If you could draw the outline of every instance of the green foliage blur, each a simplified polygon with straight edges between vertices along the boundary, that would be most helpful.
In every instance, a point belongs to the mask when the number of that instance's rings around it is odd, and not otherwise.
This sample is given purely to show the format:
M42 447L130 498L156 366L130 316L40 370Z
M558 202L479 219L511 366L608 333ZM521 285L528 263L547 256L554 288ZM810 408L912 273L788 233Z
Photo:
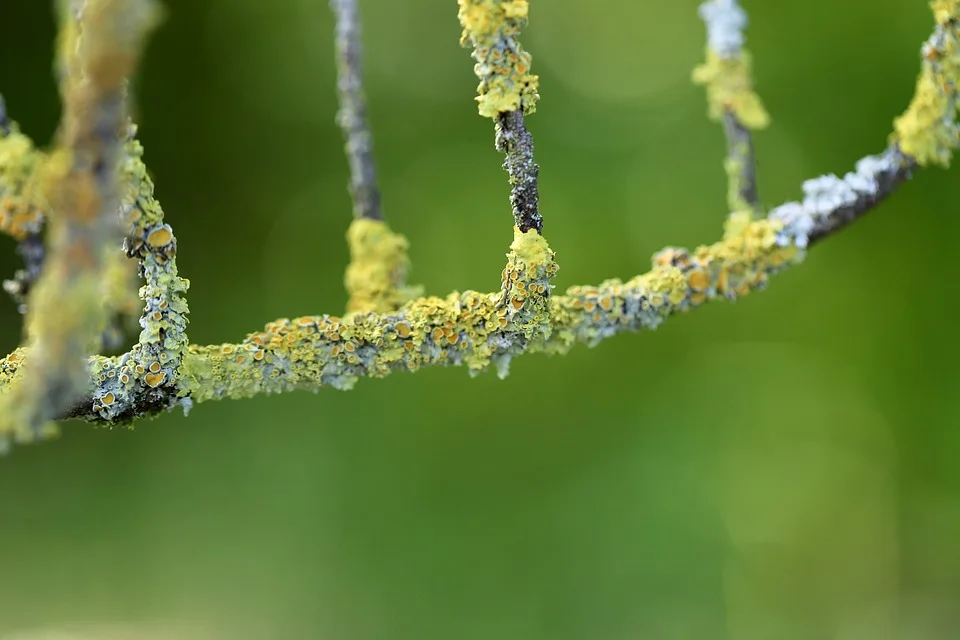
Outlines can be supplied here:
M806 264L775 279L767 292L673 319L655 333L622 336L561 358L521 357L506 380L446 368L361 382L349 393L331 390L208 404L139 424L133 433L66 424L60 441L20 448L0 461L0 638L38 638L37 631L69 630L84 638L459 640L930 640L960 637L960 343L956 332L960 169L924 171L877 211L812 251ZM350 205L336 106L331 17L325 0L168 0L168 18L152 41L136 88L138 121L159 197L179 239L180 272L190 279L191 340L198 343L236 341L274 318L341 311ZM540 111L527 121L537 144L545 231L561 266L559 288L640 273L660 247L717 240L725 213L724 142L689 74L703 56L704 31L693 0L667 2L534 0L524 39L542 83ZM433 293L497 287L513 224L491 122L477 116L470 55L460 47L454 0L363 1L368 94L386 216L412 242L413 278ZM758 89L775 120L757 139L761 198L770 206L798 197L802 180L826 172L845 173L860 156L878 151L913 91L920 49L934 22L924 2L895 0L746 1ZM54 18L46 0L8 0L0 18L0 85L12 116L41 143L51 140L59 109L52 73ZM0 349L14 348L21 326L12 302L0 301ZM0 237L0 276L18 268L11 241Z

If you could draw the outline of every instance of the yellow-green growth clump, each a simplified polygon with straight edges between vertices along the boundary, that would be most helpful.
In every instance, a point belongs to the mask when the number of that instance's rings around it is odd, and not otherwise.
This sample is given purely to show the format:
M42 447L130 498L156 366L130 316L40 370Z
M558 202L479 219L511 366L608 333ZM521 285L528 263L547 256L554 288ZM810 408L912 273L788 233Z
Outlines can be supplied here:
M34 177L44 158L43 154L35 149L30 139L12 126L8 134L0 133L0 231L9 235L18 240L24 240L28 235L38 233L42 227L43 215L37 204L38 198Z
M407 286L406 279L410 264L407 252L409 242L403 235L392 232L384 221L361 218L353 221L348 229L347 238L351 259L346 271L345 284L349 297L347 309L353 312L388 312L396 310L407 301L420 295L420 288Z
M960 0L938 0L930 4L939 25L933 36L925 43L923 51L924 60L914 96L906 111L895 120L892 141L897 144L903 152L913 158L922 166L933 164L948 167L954 150L960 145L960 127L957 123L958 91L960 84Z
M706 61L694 70L693 79L696 84L706 86L708 101L708 113L711 119L721 122L726 112L732 112L743 125L750 129L760 129L769 125L769 116L752 84L750 54L744 50L737 58L724 58L708 46L706 53Z
M550 282L558 270L554 253L543 236L533 229L523 232L514 227L514 237L506 266L503 271L499 306L506 311L506 317L513 327L527 339L548 338L550 334L550 317L548 303L552 286Z
M528 114L534 112L538 98L538 76L531 74L531 55L523 50L518 40L520 30L527 22L529 6L527 0L458 0L459 6L458 16L462 26L461 45L474 47L472 55L476 62L474 70L480 81L477 98L480 116L495 118L498 114L522 109L523 113Z
M930 5L936 20L939 25L946 25L950 22L960 20L960 0L933 0Z

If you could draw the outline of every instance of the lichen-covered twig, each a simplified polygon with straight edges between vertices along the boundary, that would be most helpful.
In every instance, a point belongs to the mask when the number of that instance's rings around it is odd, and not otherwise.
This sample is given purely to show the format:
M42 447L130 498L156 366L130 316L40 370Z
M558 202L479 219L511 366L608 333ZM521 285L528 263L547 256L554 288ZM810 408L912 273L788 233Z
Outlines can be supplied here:
M140 259L146 283L142 295L147 304L139 343L122 357L93 356L88 362L91 393L60 414L108 425L121 424L180 405L187 409L193 402L322 387L349 388L361 377L381 377L395 371L412 371L425 366L461 365L476 373L493 365L504 375L512 358L524 353L561 354L580 342L592 345L619 332L655 328L670 316L718 299L732 300L766 286L771 276L803 260L808 247L839 230L883 201L916 167L947 163L960 143L957 122L957 88L960 78L960 0L934 0L937 27L925 46L923 67L913 102L898 120L888 149L863 159L845 176L826 175L803 183L804 199L774 207L764 218L730 217L723 240L694 249L666 248L654 256L652 270L626 281L608 280L597 285L570 287L564 295L549 295L557 268L554 254L537 228L516 229L498 292L455 292L444 298L425 297L407 301L390 310L356 310L342 317L326 315L277 320L238 343L186 347L186 282L177 276L174 262L175 240L152 196L136 141L128 143L126 174L136 194L122 206L131 224L128 251ZM526 15L527 2L461 0L461 18L479 61L490 60L490 49L476 38L491 37L516 53L516 26ZM520 72L513 66L504 73L481 75L481 111L512 128L525 107L530 83L503 80ZM0 401L7 400L36 356L36 349L24 346L0 361ZM506 168L512 179L531 170L521 161L516 169ZM504 145L509 164L517 146ZM372 219L353 223L383 224Z
M17 271L13 278L4 281L3 288L14 299L21 313L26 313L26 300L40 274L45 254L42 237L44 217L37 204L39 199L35 193L37 169L44 159L44 154L36 149L28 138L19 132L15 124L9 119L5 103L0 96L0 231L18 240L18 252L24 260L24 268Z
M47 251L44 243L43 230L46 217L39 204L42 197L38 185L43 166L49 159L46 154L34 148L32 143L7 116L0 98L0 165L0 230L18 240L17 252L24 260L24 267L16 271L12 279L3 280L3 288L14 300L21 314L27 314L27 301L34 286L42 273ZM111 314L101 340L104 349L113 352L122 346L131 319L136 319L140 311L136 304L136 263L124 258L118 241L107 253L104 277L101 281L101 298ZM125 192L129 190L129 185L122 181L121 187Z
M88 356L98 350L108 319L99 294L102 280L106 279L109 248L117 245L120 235L116 214L119 191L117 172L126 118L125 107L126 78L137 66L142 38L154 21L156 8L150 0L91 0L72 3L67 11L63 49L61 93L64 109L60 132L60 149L44 164L40 189L48 210L50 252L30 300L26 329L34 350L30 364L16 388L6 395L0 408L0 432L12 429L19 439L31 439L48 423L89 391Z
M538 189L539 167L535 162L533 140L524 123L524 114L533 114L538 98L538 77L530 74L531 56L520 45L518 38L520 28L526 24L529 9L527 0L459 0L459 18L462 28L461 45L473 47L472 57L476 60L474 71L480 81L477 98L480 114L495 120L495 143L497 150L505 154L504 168L507 172L511 186L510 200L516 227L524 232L533 228L537 233L542 233L542 219L539 209L539 193Z
M421 294L421 288L407 285L407 274L410 268L407 238L390 230L384 219L381 208L381 196L377 186L372 137L368 120L363 88L361 27L358 0L330 0L336 23L335 35L338 81L339 108L337 118L344 135L346 153L350 169L350 190L353 201L354 220L347 233L350 258L345 277L345 286L349 296L347 312L367 311L386 312L395 310L407 301Z
M694 69L694 81L707 87L710 117L722 123L727 141L727 156L724 164L728 179L728 208L734 215L759 214L760 208L757 191L753 145L751 130L765 128L769 122L769 117L753 88L750 53L744 49L744 31L747 25L747 15L736 0L709 0L700 6L699 13L707 28L706 62Z

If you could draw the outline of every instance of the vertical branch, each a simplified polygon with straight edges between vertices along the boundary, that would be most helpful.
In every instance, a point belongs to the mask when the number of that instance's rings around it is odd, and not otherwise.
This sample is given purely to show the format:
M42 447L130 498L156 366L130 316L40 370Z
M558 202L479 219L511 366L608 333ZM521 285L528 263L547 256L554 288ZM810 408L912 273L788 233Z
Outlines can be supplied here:
M350 189L353 200L355 219L382 220L380 195L376 182L376 175L371 132L369 126L363 89L361 29L358 0L329 0L335 16L336 26L335 38L338 75L337 85L340 105L337 117L338 124L342 129L346 144L346 153L350 167Z
M420 288L406 285L407 276L410 266L407 251L409 243L405 237L390 230L383 218L380 193L377 184L372 140L363 89L361 29L358 0L329 0L336 22L335 30L339 107L337 120L345 139L345 148L350 170L350 191L353 202L354 219L348 231L347 237L351 260L347 268L344 282L349 296L347 310L353 312L387 312L395 310L420 293Z
M523 232L533 230L539 234L542 230L542 220L539 210L538 180L539 170L533 158L533 140L524 123L524 115L534 113L538 98L538 77L530 73L532 59L529 53L524 51L517 37L527 21L529 9L527 0L459 0L459 18L462 28L461 45L473 47L472 56L476 62L474 70L479 80L477 101L480 115L494 119L496 148L506 155L503 167L507 171L511 187L510 199L516 227Z
M533 228L538 234L542 233L542 217L539 211L539 196L538 189L539 167L534 161L534 149L532 136L525 127L522 113L518 111L505 112L496 117L496 148L506 156L503 168L507 171L511 187L510 199L516 227L525 233Z
M734 215L748 214L746 219L761 214L757 191L753 145L751 130L767 127L769 117L752 86L750 54L744 49L744 30L748 24L747 16L736 0L709 0L700 5L699 14L706 25L708 40L705 63L696 68L693 76L695 82L706 86L709 104L709 117L722 123L727 141L727 155L724 165L728 178L728 207Z
M34 350L16 391L3 397L0 432L13 430L15 438L26 441L46 432L46 423L89 392L90 376L86 357L98 347L108 320L102 303L101 282L107 277L109 248L117 246L121 237L117 214L120 199L118 172L127 125L125 108L126 80L138 62L143 38L157 16L154 0L88 0L69 4L61 45L61 90L63 110L58 149L43 170L42 187L49 210L49 254L44 270L30 298L27 327Z
M480 115L495 120L495 148L506 155L503 165L511 186L510 200L514 221L514 240L507 255L507 264L502 273L501 290L495 305L506 323L504 336L492 354L502 378L507 374L511 357L517 350L547 340L552 334L550 303L553 278L558 270L554 254L542 234L543 221L539 209L539 168L534 159L533 137L525 127L524 116L534 112L539 98L537 76L530 73L532 58L522 47L518 39L521 28L527 24L529 9L528 0L459 0L458 17L462 27L461 46L471 46L475 73L479 80L476 98Z
M16 126L9 118L3 98L0 96L0 231L9 235L18 241L17 253L21 255L24 262L23 269L18 270L12 279L3 281L3 288L16 302L21 313L26 313L26 299L38 278L41 270L45 253L42 238L44 215L36 203L36 171L44 159L44 155L34 147L29 138L20 133Z
M728 177L728 190L727 205L730 211L752 211L759 214L761 209L758 194L753 139L750 131L731 110L727 110L723 117L723 124L727 145L727 156L724 162L725 171Z

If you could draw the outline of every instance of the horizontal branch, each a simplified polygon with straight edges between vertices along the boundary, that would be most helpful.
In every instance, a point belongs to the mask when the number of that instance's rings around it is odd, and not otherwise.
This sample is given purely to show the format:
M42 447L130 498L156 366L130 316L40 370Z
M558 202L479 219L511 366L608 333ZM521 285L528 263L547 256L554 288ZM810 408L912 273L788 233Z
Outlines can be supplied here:
M324 387L350 389L358 379L431 366L464 366L476 374L493 365L505 376L512 358L525 353L565 354L577 343L592 345L619 333L655 328L671 316L716 300L735 300L767 285L769 278L803 259L806 247L844 227L888 196L909 174L910 164L895 148L864 159L843 179L827 176L805 183L806 198L774 208L766 219L746 223L719 242L692 250L667 248L655 255L651 271L626 281L609 280L594 286L574 286L563 295L546 296L557 267L546 241L533 230L523 233L517 228L499 293L462 292L442 298L429 297L411 301L394 313L356 313L341 317L326 315L277 320L239 343L189 347L184 357L176 396L185 409L200 401ZM135 374L126 356L118 358L96 357L92 362L97 392L64 415L99 423L119 424L167 409L171 403L165 399L154 403L147 394L119 394L113 381ZM0 390L29 354L20 349L0 364Z

